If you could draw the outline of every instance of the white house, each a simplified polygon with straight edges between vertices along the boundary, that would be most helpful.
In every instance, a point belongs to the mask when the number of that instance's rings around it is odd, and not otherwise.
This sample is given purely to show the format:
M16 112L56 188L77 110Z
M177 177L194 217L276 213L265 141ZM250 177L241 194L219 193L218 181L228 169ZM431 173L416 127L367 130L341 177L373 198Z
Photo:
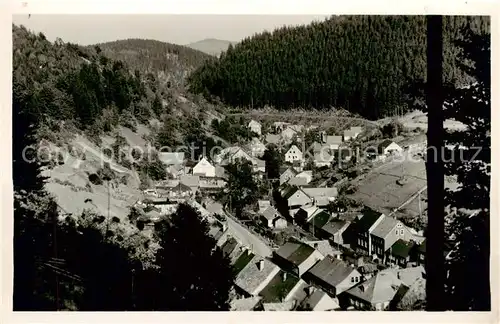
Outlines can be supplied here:
M266 146L261 142L259 138L255 137L253 138L252 139L250 145L249 143L249 148L252 156L255 157L262 157L266 149Z
M402 147L390 140L384 140L380 145L379 143L378 151L379 149L379 154L386 155L392 154L395 153L402 153L403 151Z
M287 227L287 223L286 220L281 217L279 213L273 206L269 206L269 207L260 213L261 217L262 220L265 225L270 228L282 229Z
M198 175L208 177L215 177L215 166L212 165L206 158L207 157L202 157L198 163L193 167L193 175Z
M297 209L306 206L311 205L313 201L312 200L310 196L309 196L301 189L293 188L293 187L283 192L283 198L287 200L288 207L291 209Z
M299 148L295 145L292 145L285 155L285 161L291 163L295 162L296 161L302 162L303 160L303 155Z
M261 135L262 126L258 121L252 120L251 120L248 125L249 130L259 135Z

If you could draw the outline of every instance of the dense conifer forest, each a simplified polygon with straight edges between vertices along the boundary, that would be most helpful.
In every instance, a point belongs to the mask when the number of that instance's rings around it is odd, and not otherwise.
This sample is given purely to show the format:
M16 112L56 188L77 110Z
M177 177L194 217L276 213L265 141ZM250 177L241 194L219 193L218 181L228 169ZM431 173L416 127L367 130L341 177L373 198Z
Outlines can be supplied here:
M283 27L272 32L264 32L245 39L222 54L219 60L210 60L191 75L189 81L191 90L209 96L216 96L231 105L260 107L270 105L284 109L296 107L341 107L371 119L383 117L404 111L404 93L413 80L425 78L426 57L426 33L425 16L334 16L322 22L315 22L307 26ZM444 39L444 62L445 80L458 84L467 82L465 75L459 69L456 60L458 50L452 41L461 37L461 27L466 26L480 32L489 32L489 20L484 17L468 17L450 16L445 18L443 35Z

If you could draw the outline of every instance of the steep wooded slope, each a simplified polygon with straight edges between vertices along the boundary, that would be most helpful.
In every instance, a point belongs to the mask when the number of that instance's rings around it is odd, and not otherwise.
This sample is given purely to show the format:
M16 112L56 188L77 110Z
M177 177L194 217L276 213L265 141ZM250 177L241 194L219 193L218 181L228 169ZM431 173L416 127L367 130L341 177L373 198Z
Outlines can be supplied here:
M285 109L295 107L342 107L371 119L392 115L403 104L405 88L413 79L425 78L426 56L426 25L424 16L334 16L322 22L315 22L306 26L284 27L271 32L266 32L247 38L222 54L219 60L208 62L190 76L190 86L193 91L219 97L227 103L234 105L259 107L270 105ZM461 36L461 28L465 26L484 32L489 32L489 19L484 17L457 17L445 17L443 34L444 40L444 63L445 79L459 83L467 81L458 68L455 60L458 49L452 43Z

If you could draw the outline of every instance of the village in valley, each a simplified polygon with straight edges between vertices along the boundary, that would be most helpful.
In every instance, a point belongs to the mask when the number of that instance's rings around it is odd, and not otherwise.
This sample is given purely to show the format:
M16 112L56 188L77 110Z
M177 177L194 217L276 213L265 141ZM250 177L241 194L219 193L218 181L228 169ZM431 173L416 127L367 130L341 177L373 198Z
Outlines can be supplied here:
M261 310L270 311L308 310L317 311L360 310L393 310L410 309L425 299L425 256L426 242L424 233L426 208L425 166L423 160L425 136L420 129L402 131L397 123L384 126L385 134L381 134L381 128L368 124L345 123L340 130L311 122L304 124L279 121L260 120L242 117L240 121L251 135L246 143L235 143L212 154L199 155L195 160L186 152L159 152L158 157L167 171L168 179L159 181L143 191L143 197L133 205L139 216L135 221L139 229L146 233L153 233L156 222L174 212L180 203L190 204L210 225L210 234L233 265L234 287L231 293L231 309L239 311ZM238 169L248 166L260 190L249 195L238 210L231 201L230 184L238 175ZM228 174L228 166L233 166L233 175ZM376 188L374 192L368 192L372 186Z

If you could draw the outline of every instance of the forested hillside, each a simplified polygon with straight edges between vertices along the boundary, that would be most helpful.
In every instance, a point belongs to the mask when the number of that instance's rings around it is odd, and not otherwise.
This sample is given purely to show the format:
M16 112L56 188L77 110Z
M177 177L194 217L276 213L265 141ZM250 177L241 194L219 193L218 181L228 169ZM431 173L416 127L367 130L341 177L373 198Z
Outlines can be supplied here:
M83 129L89 129L95 126L100 126L105 130L118 123L120 115L128 115L142 119L148 118L152 113L149 107L156 94L150 92L154 85L143 81L139 72L134 74L120 61L113 61L103 55L99 48L87 48L58 40L53 43L49 42L42 33L35 35L23 27L13 26L13 94L17 97L24 97L20 101L26 103L22 109L27 109L44 119L56 120L70 120Z
M426 25L424 16L334 16L322 22L315 22L306 26L284 27L271 32L265 32L245 39L222 54L219 60L209 61L190 76L189 81L192 91L218 97L230 105L260 107L267 105L285 109L296 107L342 107L371 119L392 115L397 111L401 112L405 89L414 79L425 78ZM484 17L445 17L443 36L444 40L444 60L445 80L457 83L467 82L464 75L459 69L456 60L457 49L452 41L460 37L462 27L467 26L475 30L489 33L489 19Z
M188 73L201 66L206 60L214 58L213 57L198 50L187 47L154 40L140 39L127 39L98 44L97 45L102 50L105 55L113 59L126 62L132 69L136 69L143 73L153 73L162 72L162 77L169 81L177 86L181 85Z
M136 122L147 123L152 117L164 122L162 115L169 115L181 124L186 120L196 116L204 110L211 110L207 102L186 93L182 90L185 74L203 63L209 56L203 53L184 47L160 42L144 40L127 40L86 47L64 42L58 38L54 43L49 42L42 33L35 34L25 28L13 25L13 93L17 100L23 104L18 107L36 114L43 124L56 131L60 121L65 121L90 134L96 135L111 131L115 126L122 125L133 129ZM170 128L168 137L175 138L176 132Z

